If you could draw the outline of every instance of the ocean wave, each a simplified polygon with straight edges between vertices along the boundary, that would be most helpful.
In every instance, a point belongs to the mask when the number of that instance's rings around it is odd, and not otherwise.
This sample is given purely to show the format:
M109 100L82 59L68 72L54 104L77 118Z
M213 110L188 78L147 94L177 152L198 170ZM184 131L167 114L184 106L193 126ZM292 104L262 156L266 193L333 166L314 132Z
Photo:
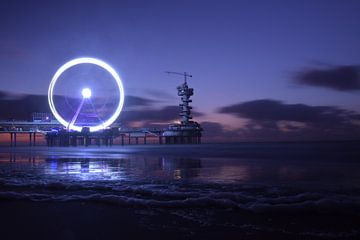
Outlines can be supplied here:
M159 226L152 220L163 213L178 217L183 221L191 222L191 225L208 227L217 226L234 229L250 233L255 232L270 234L282 234L286 236L296 235L308 239L357 239L360 233L360 229L351 226L347 227L345 222L340 229L332 229L333 225L326 228L301 222L302 215L319 216L322 222L329 216L341 216L341 219L360 219L360 195L358 191L306 191L292 187L269 186L256 184L223 184L196 182L136 181L93 181L45 180L41 178L24 179L14 178L1 178L0 183L0 201L19 201L65 203L78 202L99 203L105 206L116 207L133 208L136 212L140 211L143 224L158 230ZM297 221L296 217L300 217L298 227L306 224L307 228L294 228L293 223L288 222L288 218L282 216L296 216L290 221ZM161 228L172 227L174 223L161 223ZM278 223L274 224L267 219L273 219ZM149 210L152 215L147 217Z
M360 215L360 196L358 192L316 192L295 190L286 188L274 191L273 186L255 186L230 184L226 185L215 184L187 183L167 183L125 182L81 182L33 180L29 182L18 180L6 181L0 180L0 199L17 199L35 201L91 201L135 207L177 208L181 207L190 208L238 209L254 212L273 212L320 211L343 212Z

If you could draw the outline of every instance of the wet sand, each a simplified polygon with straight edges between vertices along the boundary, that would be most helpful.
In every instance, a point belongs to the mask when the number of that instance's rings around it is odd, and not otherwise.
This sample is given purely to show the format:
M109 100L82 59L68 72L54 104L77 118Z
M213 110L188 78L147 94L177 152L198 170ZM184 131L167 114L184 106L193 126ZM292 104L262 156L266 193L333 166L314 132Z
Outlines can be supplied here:
M1 200L1 239L77 239L231 239L336 239L356 239L359 235L351 230L356 228L360 218L354 219L349 217L346 223L338 224L336 215L312 212L306 212L294 214L276 213L257 215L245 212L230 210L216 214L216 218L212 224L205 224L177 216L169 211L156 212L151 209L141 208L125 208L120 206L108 204L83 202L43 202L11 201ZM311 231L314 225L326 228L332 227L334 231L338 230L343 232L347 230L347 235L320 234ZM257 224L248 224L249 220ZM297 227L300 222L303 228ZM200 210L193 210L195 214ZM340 219L346 219L342 215Z

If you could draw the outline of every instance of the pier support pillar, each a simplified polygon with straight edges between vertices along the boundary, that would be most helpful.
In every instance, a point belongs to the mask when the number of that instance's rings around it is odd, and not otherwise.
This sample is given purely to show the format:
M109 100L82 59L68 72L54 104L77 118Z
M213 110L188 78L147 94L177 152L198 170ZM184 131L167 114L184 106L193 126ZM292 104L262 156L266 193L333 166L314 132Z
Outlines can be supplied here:
M90 145L91 144L91 140L87 135L85 138L85 145L86 147Z
M78 136L74 135L70 137L70 140L71 146L77 146L77 137Z
M30 131L29 136L29 145L31 148L32 144L32 134Z

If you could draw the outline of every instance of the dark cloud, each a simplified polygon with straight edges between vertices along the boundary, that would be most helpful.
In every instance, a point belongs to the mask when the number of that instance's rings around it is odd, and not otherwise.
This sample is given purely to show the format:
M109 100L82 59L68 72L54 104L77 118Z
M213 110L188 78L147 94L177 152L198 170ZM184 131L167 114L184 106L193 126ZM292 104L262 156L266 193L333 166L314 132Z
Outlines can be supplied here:
M133 110L125 111L121 114L120 119L120 121L126 122L139 121L170 121L174 120L178 118L179 108L178 106L167 106L160 109L155 109Z
M8 120L9 119L13 119L30 120L33 112L49 112L50 110L48 105L47 96L39 95L16 95L17 97L10 98L7 96L14 95L6 92L1 92L0 105L1 112L0 113L0 119Z
M136 121L142 121L147 123L148 124L152 124L158 122L164 122L168 123L177 120L179 120L179 106L165 106L165 107L158 109L149 108L140 110L134 110L124 111L121 115L119 119L120 121L124 123L128 123ZM202 116L203 116L203 114L199 112L193 111L193 115L197 117Z
M141 106L150 106L157 102L157 101L147 98L140 97L136 96L129 95L125 97L125 101L126 107Z
M215 122L211 122L205 121L206 122L201 122L201 126L204 130L204 133L209 137L213 137L221 135L224 133L224 129L222 125L219 123Z
M259 121L293 121L314 124L338 124L346 122L357 117L357 115L353 112L330 106L311 106L303 104L286 104L276 100L265 99L261 100L257 100L226 106L219 109L219 113L226 113L241 117Z
M161 127L167 126L169 123L180 119L179 114L179 106L167 106L158 109L154 108L154 100L136 96L126 96L124 110L121 114L118 120L123 124L127 125L131 125L131 123L139 121L143 122L145 126L149 127L154 126ZM32 112L50 112L50 109L48 105L48 100L46 95L37 95L17 94L0 91L0 120L7 120L13 119L20 120L31 120ZM65 102L62 96L54 96L54 102ZM193 110L193 115L197 117L204 115L201 113ZM131 107L141 107L135 109Z
M360 90L360 66L356 65L350 66L340 66L332 67L324 69L314 68L304 70L295 74L294 77L295 82L305 85L321 87L325 87L341 91L345 91Z
M5 92L1 91L0 92L0 100L1 100L5 99L7 95L6 94Z
M224 126L222 124L215 122L203 121L205 122L201 122L201 126L203 129L203 141L206 142L234 142L239 141L239 137L238 130L226 130Z
M0 91L0 108L1 110L0 115L0 119L9 119L30 120L33 112L50 112L50 109L48 105L48 100L46 95L19 94L11 93L3 91ZM153 100L141 97L128 95L125 100L125 104L124 108L133 107L149 107L155 104L157 102ZM62 100L62 96L54 96L54 102L65 102Z
M238 117L247 119L248 121L244 126L236 130L239 140L273 141L302 140L335 140L360 139L360 125L359 121L360 117L358 113L340 108L328 106L312 106L301 104L286 104L280 101L266 99L262 100L257 100L226 106L219 109L217 112L231 114Z
M167 100L171 100L176 99L175 95L173 94L171 94L167 92L155 89L146 89L144 90L145 94L146 94L157 99Z

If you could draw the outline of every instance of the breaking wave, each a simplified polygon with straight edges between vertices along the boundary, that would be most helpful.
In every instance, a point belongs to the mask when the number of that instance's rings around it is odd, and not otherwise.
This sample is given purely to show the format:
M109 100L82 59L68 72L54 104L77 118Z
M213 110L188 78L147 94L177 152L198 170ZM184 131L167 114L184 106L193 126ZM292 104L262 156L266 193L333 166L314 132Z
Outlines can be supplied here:
M54 181L34 180L26 182L22 180L8 180L0 179L0 199L16 199L36 201L91 201L135 207L180 208L178 207L195 208L236 209L256 212L287 211L285 212L308 211L318 211L347 212L360 215L360 205L360 192L354 190L350 192L342 191L331 192L325 191L301 191L301 189L291 189L286 187L282 188L269 186L253 185L228 184L176 182L128 182L124 181L118 182L100 181L96 182L66 181Z

